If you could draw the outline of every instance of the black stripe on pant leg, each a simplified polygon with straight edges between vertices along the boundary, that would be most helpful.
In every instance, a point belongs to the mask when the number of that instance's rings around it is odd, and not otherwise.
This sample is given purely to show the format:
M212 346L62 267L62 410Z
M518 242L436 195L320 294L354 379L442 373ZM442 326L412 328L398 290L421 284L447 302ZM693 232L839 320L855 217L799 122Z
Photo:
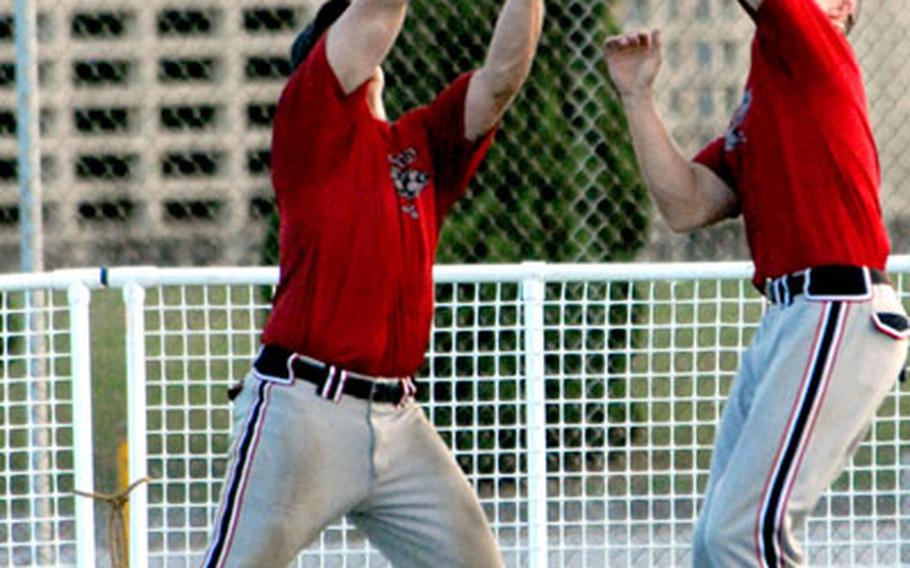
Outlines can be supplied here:
M266 398L265 393L268 382L260 381L257 400L243 436L239 449L233 477L228 481L229 485L224 502L224 508L220 524L215 531L215 540L205 566L209 568L213 568L218 565L221 555L225 553L225 546L227 542L233 518L239 512L235 510L239 505L237 500L244 473L247 468L251 445L255 435Z
M776 528L775 523L779 509L782 505L783 494L789 472L794 466L801 441L807 433L808 423L818 399L828 359L831 357L844 304L840 302L833 302L824 325L823 333L817 355L811 366L809 384L804 402L797 412L797 417L792 427L790 435L785 443L785 448L777 474L773 481L768 499L769 505L762 521L762 538L764 542L765 560L770 567L783 566L782 559L778 558L775 547Z

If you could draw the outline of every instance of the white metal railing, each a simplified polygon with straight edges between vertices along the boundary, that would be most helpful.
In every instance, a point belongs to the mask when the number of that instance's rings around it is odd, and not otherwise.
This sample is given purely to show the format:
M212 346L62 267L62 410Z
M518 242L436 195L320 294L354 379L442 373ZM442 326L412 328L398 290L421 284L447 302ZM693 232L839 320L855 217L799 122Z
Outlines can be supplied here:
M436 319L421 382L426 390L424 407L479 493L509 566L687 565L691 532L707 474L715 423L740 357L765 307L748 282L751 268L747 263L693 264L559 265L528 263L520 265L438 267ZM72 498L71 489L92 490L91 337L88 318L91 290L106 286L122 289L126 313L130 479L150 476L153 482L132 494L130 502L131 565L194 566L205 547L224 472L231 419L224 387L247 372L268 307L265 290L277 281L277 269L164 269L140 267L0 277L0 339L5 343L31 332L46 334L51 382L67 382L71 389L52 389L52 401L18 400L17 381L30 381L21 349L3 350L0 396L0 458L8 467L0 471L0 563L95 566L96 557L92 503ZM909 552L901 538L910 528L910 478L901 467L910 461L905 389L898 387L881 411L871 435L853 463L822 500L803 533L812 565L900 565ZM341 521L300 557L298 565L387 565L352 527ZM51 518L19 509L20 475L49 475L51 492L27 497L50 502ZM48 329L30 332L10 323L28 311L16 297L35 291L48 293ZM17 437L19 431L46 428L72 431L44 448ZM902 298L910 294L910 257L894 257L889 267ZM23 405L54 407L51 424L19 424L17 411ZM31 459L17 471L14 456L22 452L53 455L53 472L36 471Z
M63 557L82 566L95 566L93 503L73 497L72 490L92 488L94 473L93 462L89 314L89 287L97 284L97 270L87 271L62 271L50 274L0 276L0 435L2 439L0 476L3 492L0 498L0 564L48 566L58 565ZM29 329L26 322L41 321L38 329ZM60 359L69 359L69 370L61 369ZM44 297L40 303L31 301L38 294ZM45 388L70 384L70 389ZM42 369L42 377L35 374L35 369ZM41 317L33 320L36 311Z

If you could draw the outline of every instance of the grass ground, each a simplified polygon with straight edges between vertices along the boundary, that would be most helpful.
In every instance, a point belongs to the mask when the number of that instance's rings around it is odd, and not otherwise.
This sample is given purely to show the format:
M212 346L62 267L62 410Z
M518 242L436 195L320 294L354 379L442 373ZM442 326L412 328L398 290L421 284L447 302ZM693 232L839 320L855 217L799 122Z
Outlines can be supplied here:
M93 399L95 464L95 484L98 491L115 494L118 490L118 446L127 440L127 384L125 355L125 311L121 292L117 290L101 290L93 293L91 307Z

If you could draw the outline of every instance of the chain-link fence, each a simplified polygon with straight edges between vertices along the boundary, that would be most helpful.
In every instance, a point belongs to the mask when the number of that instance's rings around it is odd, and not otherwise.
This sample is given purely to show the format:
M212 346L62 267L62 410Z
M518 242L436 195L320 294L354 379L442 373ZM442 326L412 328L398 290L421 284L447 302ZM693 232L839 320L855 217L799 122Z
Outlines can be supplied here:
M261 253L274 207L268 175L270 126L277 98L290 70L286 54L296 32L306 24L318 0L210 1L154 0L37 0L46 259L49 267L95 264L260 264L274 261ZM662 110L685 151L692 152L722 130L739 100L748 60L751 25L735 0L570 0L547 3L548 21L531 80L505 121L489 160L447 226L439 256L444 261L671 259L746 258L739 221L690 236L672 236L654 214L640 183L620 110L612 96L598 48L612 30L645 26L663 28L667 55L658 93ZM910 201L898 191L908 172L910 61L909 16L902 0L879 0L867 6L853 39L868 79L871 110L882 156L884 209L899 253L910 248ZM413 1L407 26L386 67L389 79L387 102L393 116L428 100L460 72L481 65L502 0ZM19 229L13 0L0 0L0 271L18 267Z

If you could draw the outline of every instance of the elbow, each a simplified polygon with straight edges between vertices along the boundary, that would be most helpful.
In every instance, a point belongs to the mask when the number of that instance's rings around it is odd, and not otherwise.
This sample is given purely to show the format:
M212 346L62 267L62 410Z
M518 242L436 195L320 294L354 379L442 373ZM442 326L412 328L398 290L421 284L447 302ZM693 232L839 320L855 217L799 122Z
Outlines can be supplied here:
M509 104L515 97L521 89L526 81L530 73L531 59L525 61L515 62L511 64L506 64L490 70L492 79L491 84L491 93L493 98L497 105L503 107Z
M507 108L517 95L528 77L530 65L511 64L493 65L488 64L478 71L475 77L483 87L484 96L497 111Z
M680 203L672 204L660 204L659 208L663 217L671 231L676 234L685 234L704 226L707 222L698 209L694 207L688 207Z
M675 208L671 211L662 208L661 211L668 225L673 232L677 234L683 234L715 224L727 216L726 210L713 209L696 204L692 204L688 207L677 204Z
M521 84L520 82L516 84L504 84L495 89L492 94L493 106L497 109L504 109L508 107L517 95L520 89Z
M665 216L668 225L672 232L679 235L688 233L700 227L700 224L689 219L678 217L671 217Z
M483 72L489 76L491 85L498 91L513 95L518 92L530 74L536 50L536 40L529 40L517 44L507 45L495 44L483 68Z
M712 197L713 193L705 191L704 184L699 182L697 170L690 165L689 170L690 175L683 184L660 188L661 190L653 193L663 198L658 200L659 208L671 230L677 234L687 233L711 224L717 220L717 215L726 204Z

